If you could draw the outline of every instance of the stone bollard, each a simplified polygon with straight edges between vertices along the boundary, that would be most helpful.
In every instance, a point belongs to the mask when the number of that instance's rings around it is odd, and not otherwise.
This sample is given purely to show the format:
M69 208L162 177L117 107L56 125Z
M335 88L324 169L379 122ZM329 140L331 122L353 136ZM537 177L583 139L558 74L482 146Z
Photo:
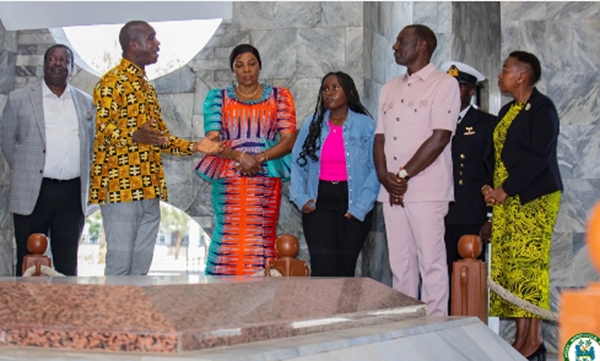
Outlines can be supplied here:
M458 261L453 264L452 275L452 289L451 310L450 314L454 316L478 316L486 325L488 320L487 285L487 264L476 258L481 254L483 245L481 239L476 235L463 235L459 241L458 246L459 254L463 259Z
M23 263L23 267L22 271L24 274L26 270L33 266L37 267L33 276L41 276L41 266L46 266L52 268L52 262L50 258L44 255L47 249L48 243L47 237L44 234L36 233L29 236L27 246L28 250L31 254L24 257Z
M285 277L308 277L309 273L308 268L305 261L298 260L296 257L299 249L299 244L298 240L294 235L284 234L279 237L276 241L276 248L279 258L269 262L266 268L265 273L267 277L270 276L270 269L275 269Z
M594 349L600 352L600 282L594 282L581 290L563 291L560 297L559 326L559 352L562 361L581 360L593 360ZM597 271L600 271L600 202L593 209L587 224L586 240L591 260Z

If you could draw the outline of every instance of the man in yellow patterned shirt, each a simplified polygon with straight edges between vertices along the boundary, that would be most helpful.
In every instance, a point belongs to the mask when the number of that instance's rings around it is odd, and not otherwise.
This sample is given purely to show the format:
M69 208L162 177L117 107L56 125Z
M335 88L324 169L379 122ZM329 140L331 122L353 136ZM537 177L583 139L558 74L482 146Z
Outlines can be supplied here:
M94 89L93 100L96 107L96 127L89 199L91 204L100 204L106 236L107 246L105 275L146 275L150 268L160 221L159 199L167 200L167 192L160 152L176 155L190 155L196 152L214 154L222 151L222 144L206 137L197 142L188 141L172 136L163 120L155 89L145 77L145 66L157 62L160 42L156 38L156 33L148 23L141 21L130 21L121 30L118 38L124 55L121 62L102 77Z

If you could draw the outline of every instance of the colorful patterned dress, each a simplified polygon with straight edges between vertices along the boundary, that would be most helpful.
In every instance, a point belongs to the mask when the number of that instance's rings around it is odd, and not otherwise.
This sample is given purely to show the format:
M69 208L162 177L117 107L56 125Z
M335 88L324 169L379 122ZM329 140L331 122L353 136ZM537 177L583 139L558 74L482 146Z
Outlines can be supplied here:
M205 273L209 275L248 275L264 269L268 262L276 257L275 240L280 207L282 182L289 180L291 155L289 154L282 158L268 161L263 164L264 171L252 177L242 176L236 171L237 161L206 155L196 166L197 173L212 184L212 200L216 224L209 250ZM207 95L204 106L204 132L220 131L221 139L225 141L225 146L252 155L268 150L279 142L281 132L296 132L296 118L294 102L291 94L288 89L269 86L263 83L263 92L260 99L252 101L241 101L236 95L234 85L221 89L213 89Z
M493 280L518 297L544 309L550 310L550 283L549 274L550 248L553 228L558 214L561 196L561 192L557 191L543 196L521 205L519 195L507 197L503 204L497 205L493 208L491 275ZM524 104L513 104L494 130L493 139L495 150L494 188L501 186L509 175L501 159L501 155L509 127L515 118L523 108ZM490 315L511 318L536 318L539 317L503 300L500 296L492 292L490 296Z

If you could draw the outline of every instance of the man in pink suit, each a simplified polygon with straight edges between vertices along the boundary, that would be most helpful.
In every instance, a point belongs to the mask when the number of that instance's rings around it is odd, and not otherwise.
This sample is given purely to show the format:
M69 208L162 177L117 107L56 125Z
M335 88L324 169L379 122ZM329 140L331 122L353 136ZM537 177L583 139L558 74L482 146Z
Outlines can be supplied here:
M455 130L460 110L459 85L453 77L436 69L430 61L438 41L432 30L423 25L409 25L400 32L393 47L396 63L407 68L407 72L385 84L380 95L374 153L378 177L382 185L378 200L382 202L388 243L390 263L393 276L393 288L412 297L418 297L420 276L422 281L421 298L427 305L427 315L448 315L448 278L444 237L444 218L448 211L449 202L454 200L452 163L450 141Z

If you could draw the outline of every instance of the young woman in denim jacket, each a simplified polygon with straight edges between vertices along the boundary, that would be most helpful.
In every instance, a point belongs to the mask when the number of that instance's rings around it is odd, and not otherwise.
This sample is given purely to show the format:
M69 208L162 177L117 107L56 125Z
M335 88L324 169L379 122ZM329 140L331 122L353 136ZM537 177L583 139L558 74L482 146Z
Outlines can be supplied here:
M354 277L357 259L371 227L372 217L372 210L380 188L373 160L373 147L375 132L375 123L366 109L361 103L354 82L350 76L342 72L328 74L323 78L315 111L312 117L308 117L302 127L292 152L292 167L290 197L302 212L303 228L311 259L311 276Z

